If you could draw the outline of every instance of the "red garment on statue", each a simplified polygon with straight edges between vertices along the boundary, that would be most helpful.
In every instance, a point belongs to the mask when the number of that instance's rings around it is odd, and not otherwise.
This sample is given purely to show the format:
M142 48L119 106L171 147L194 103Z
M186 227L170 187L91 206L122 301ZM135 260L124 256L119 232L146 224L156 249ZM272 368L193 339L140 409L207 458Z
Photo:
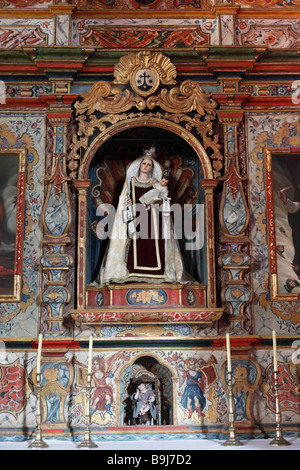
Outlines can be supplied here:
M137 220L136 229L136 236L132 236L130 240L127 263L127 267L129 272L138 276L142 280L143 277L162 278L165 268L165 241L162 237L162 216L158 206L152 206L148 211L139 201L140 197L151 189L151 184L146 187L135 184L133 192L131 196L133 204L137 203L139 206L133 206L136 211Z

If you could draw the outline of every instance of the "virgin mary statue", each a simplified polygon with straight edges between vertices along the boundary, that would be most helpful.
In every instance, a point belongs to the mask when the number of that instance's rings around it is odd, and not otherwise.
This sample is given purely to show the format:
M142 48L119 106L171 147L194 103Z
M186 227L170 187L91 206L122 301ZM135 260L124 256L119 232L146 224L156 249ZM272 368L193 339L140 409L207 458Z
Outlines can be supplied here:
M155 188L163 176L163 170L161 166L153 157L155 151L153 147L127 167L125 180L117 208L107 249L96 281L101 285L112 283L139 282L160 283L164 282L171 283L186 283L190 281L189 277L184 271L184 267L177 239L175 238L170 213L165 214L161 209L161 205L153 205L146 207L138 201L147 192ZM132 212L132 220L123 216Z

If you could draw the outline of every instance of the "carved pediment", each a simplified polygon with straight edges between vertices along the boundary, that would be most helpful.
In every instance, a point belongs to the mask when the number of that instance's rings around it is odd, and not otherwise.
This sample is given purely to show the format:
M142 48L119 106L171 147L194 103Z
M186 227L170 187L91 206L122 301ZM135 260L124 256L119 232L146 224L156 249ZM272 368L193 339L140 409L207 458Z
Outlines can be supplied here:
M184 81L179 87L175 86L169 89L163 88L157 95L153 95L161 85L176 85L176 68L169 58L158 52L143 51L136 53L131 53L122 57L115 67L114 72L114 85L128 85L125 89L114 87L108 82L101 81L94 84L88 92L80 96L84 99L75 104L77 114L86 114L90 115L97 111L101 113L122 113L134 107L141 111L148 109L152 110L157 106L163 110L172 113L189 113L195 111L201 115L210 114L215 116L217 104L211 97L211 93L205 93L197 82L190 80Z
M115 66L114 73L114 82L102 81L95 83L87 93L82 94L79 100L75 103L76 117L78 124L78 132L71 145L68 166L71 171L71 177L75 178L80 160L81 149L86 150L96 129L103 133L108 127L123 121L127 121L139 119L157 119L161 122L168 121L180 126L189 132L194 131L200 136L200 141L205 150L210 149L210 158L217 178L223 165L223 157L220 152L220 146L217 135L214 135L212 126L217 113L217 104L212 98L211 93L204 92L199 83L192 80L186 80L178 86L176 80L176 68L169 58L158 52L142 51L124 55Z

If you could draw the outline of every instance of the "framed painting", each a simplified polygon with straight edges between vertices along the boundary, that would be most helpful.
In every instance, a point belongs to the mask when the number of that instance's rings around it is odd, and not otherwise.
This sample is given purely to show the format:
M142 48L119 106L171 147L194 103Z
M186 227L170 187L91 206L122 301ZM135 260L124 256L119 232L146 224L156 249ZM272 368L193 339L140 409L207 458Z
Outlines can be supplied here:
M267 211L270 267L271 293L272 300L299 300L300 296L300 148L266 148L265 153L266 183Z
M21 299L21 287L23 246L24 230L25 189L26 179L25 169L26 167L26 149L1 149L0 152L0 302L19 302Z

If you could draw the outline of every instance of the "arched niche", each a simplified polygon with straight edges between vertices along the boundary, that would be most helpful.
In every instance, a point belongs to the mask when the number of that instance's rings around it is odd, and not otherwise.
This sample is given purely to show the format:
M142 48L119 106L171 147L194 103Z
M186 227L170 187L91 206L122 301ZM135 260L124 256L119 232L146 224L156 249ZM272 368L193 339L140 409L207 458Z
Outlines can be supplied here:
M96 209L103 206L104 210L111 204L116 207L125 177L126 168L128 164L143 154L144 148L149 148L154 143L158 153L158 160L163 166L166 161L170 161L172 175L170 180L169 189L172 204L182 209L178 215L181 219L181 223L178 228L180 249L184 257L186 270L200 283L207 285L207 265L205 231L205 216L204 212L205 200L205 192L200 183L205 177L204 158L200 158L194 148L184 139L170 130L152 125L131 127L114 135L104 142L95 152L93 158L89 163L89 170L87 176L91 183L88 198L87 245L86 284L91 284L97 278L97 274L104 255L108 239L101 241L97 238L95 230L90 230L101 220ZM198 230L197 236L202 239L197 243L190 238L190 231L194 231L197 224ZM189 216L191 222L190 226L185 230L184 224L188 221ZM190 209L191 213L185 216L184 210ZM202 150L201 157L206 153ZM193 245L198 248L192 250Z
M177 124L161 119L151 118L145 119L140 117L132 119L128 122L115 124L95 138L86 150L78 171L78 178L74 183L78 190L79 199L78 210L79 232L80 237L78 241L78 287L77 292L79 296L78 308L90 309L86 300L90 285L93 281L101 260L100 248L96 246L97 254L91 264L91 254L94 247L92 240L92 233L90 228L93 221L91 212L91 189L95 183L93 179L96 165L105 166L105 156L110 155L118 163L117 155L109 147L116 149L116 145L127 139L127 144L122 143L132 154L124 159L123 169L130 160L139 157L139 150L154 143L160 149L162 157L169 158L180 156L178 151L183 151L184 157L179 172L184 168L194 171L194 188L198 194L194 204L203 204L204 243L194 259L189 258L188 263L201 263L200 271L194 270L193 274L198 282L205 286L205 303L202 307L216 307L215 265L213 199L213 191L217 183L212 178L212 168L210 160L199 140L191 133ZM113 196L112 200L118 197L118 187ZM139 133L139 143L136 139L134 133ZM182 243L187 243L183 238Z
M170 133L170 139L177 137L188 144L198 157L203 170L204 179L213 179L213 171L211 161L207 153L204 149L199 140L192 133L185 129L180 125L163 118L164 117L146 117L134 116L125 122L122 121L111 126L95 137L85 151L78 170L78 180L84 180L88 179L90 166L96 152L104 145L106 141L118 136L122 132L129 129L142 128L146 129L150 127L153 131L158 130L163 130Z
M135 385L136 381L146 379L151 385L156 394L156 405L158 405L156 425L177 425L177 393L178 377L168 364L163 361L156 354L143 352L138 354L128 363L122 367L116 377L117 391L117 405L119 408L117 415L119 418L118 426L133 426L136 424L132 419L132 403L130 397L136 388Z

